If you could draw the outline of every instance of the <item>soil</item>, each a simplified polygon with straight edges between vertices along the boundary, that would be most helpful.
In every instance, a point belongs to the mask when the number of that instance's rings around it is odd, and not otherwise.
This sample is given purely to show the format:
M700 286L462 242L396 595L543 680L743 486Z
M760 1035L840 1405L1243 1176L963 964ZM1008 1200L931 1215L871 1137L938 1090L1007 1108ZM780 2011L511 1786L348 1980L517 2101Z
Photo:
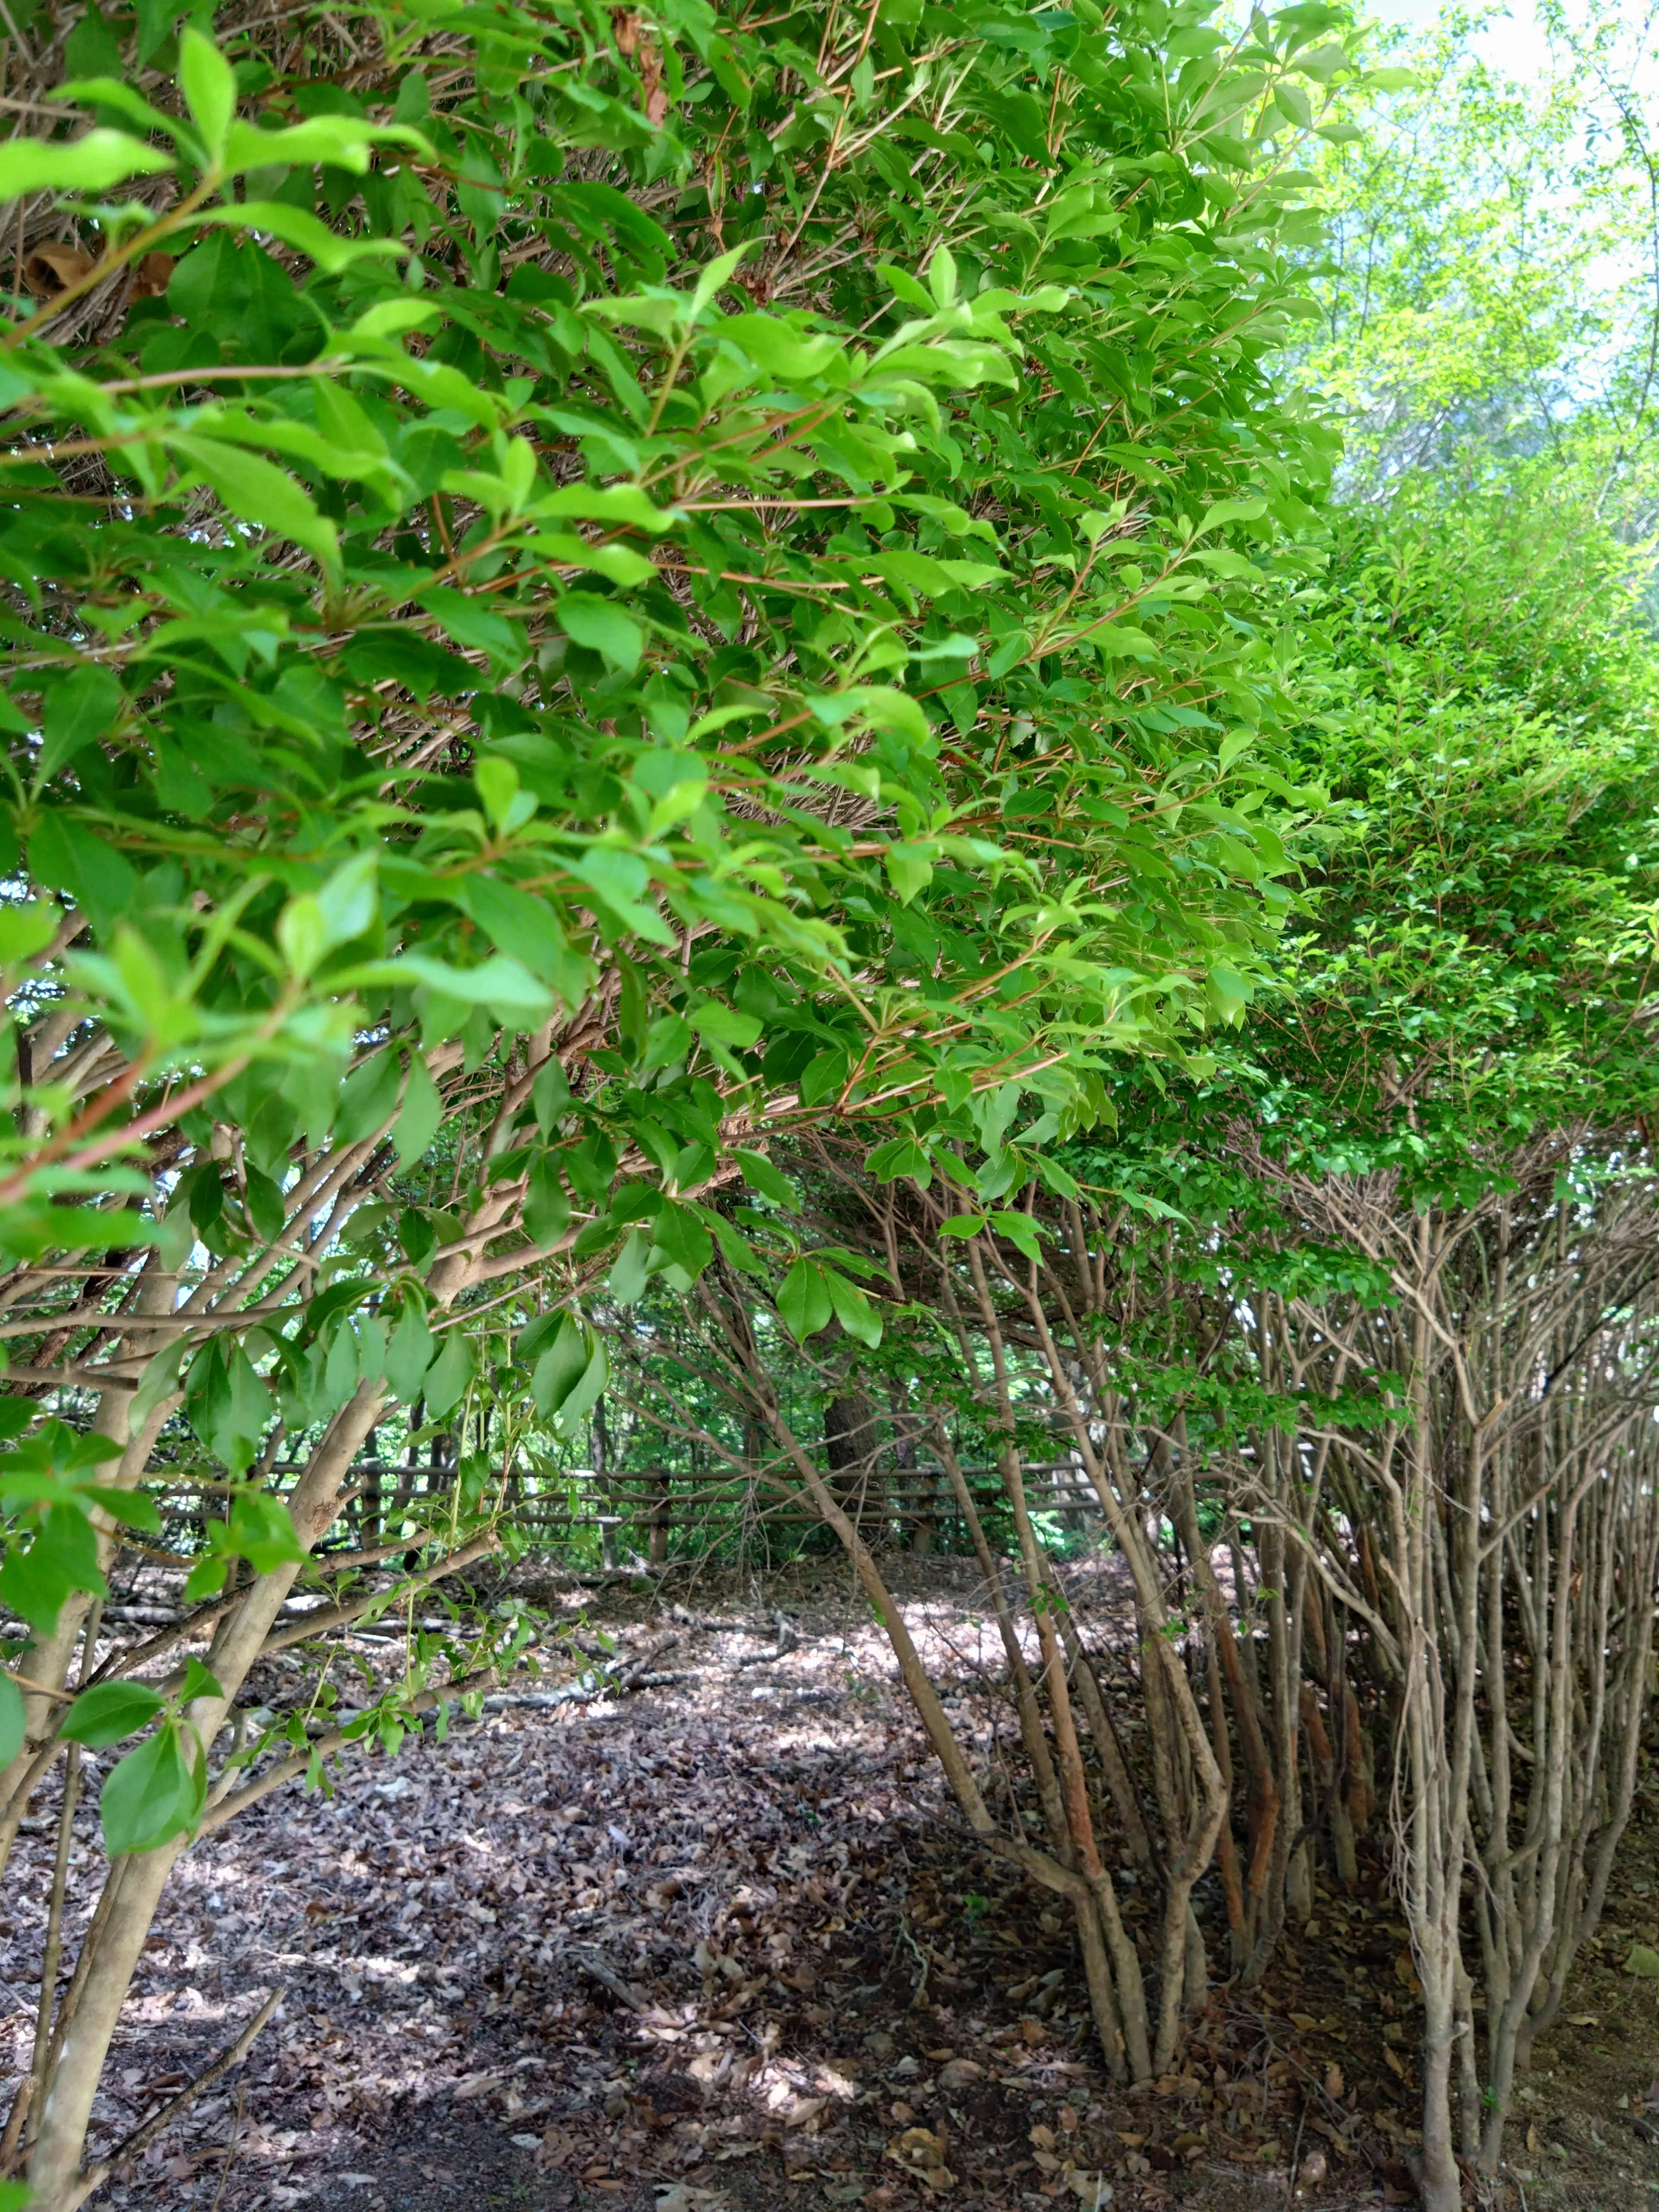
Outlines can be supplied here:
M128 2004L94 2119L98 2156L202 2071L276 1986L287 1995L248 2061L118 2172L103 2198L129 2212L246 2212L256 2204L337 2212L919 2212L930 2204L1082 2212L1344 2212L1355 2204L1411 2203L1418 2021L1405 1933L1375 1863L1355 1897L1329 1896L1248 2005L1218 1986L1177 2073L1137 2096L1114 2088L1097 2063L1067 1926L979 1851L945 1802L875 1625L831 1573L800 1565L762 1583L714 1577L538 1592L557 1620L615 1641L612 1672L649 1656L648 1686L578 1704L516 1703L338 1766L324 1802L290 1784L182 1860ZM1626 2212L1659 2203L1659 1984L1626 1967L1659 1933L1650 1828L1633 1829L1602 1936L1522 2089L1504 2180L1483 2202L1528 2212ZM992 1655L964 1562L915 1560L898 1581L908 1618L961 1721L988 1732L995 1714ZM8 1883L9 2073L21 2075L32 2027L29 1986L56 1826L49 1802L21 1843ZM88 1820L72 1872L66 1955L90 1914L100 1861ZM1213 1893L1203 1912L1218 1974L1226 1950Z

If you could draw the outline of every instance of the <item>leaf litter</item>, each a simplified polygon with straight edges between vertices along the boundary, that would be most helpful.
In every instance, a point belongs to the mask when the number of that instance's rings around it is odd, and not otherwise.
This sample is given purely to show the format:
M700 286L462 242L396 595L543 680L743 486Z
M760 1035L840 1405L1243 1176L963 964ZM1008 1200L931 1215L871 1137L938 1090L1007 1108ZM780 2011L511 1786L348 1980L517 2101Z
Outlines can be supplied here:
M1138 2094L1109 2081L1097 2064L1068 1926L984 1858L946 1804L883 1641L841 1585L800 1565L756 1591L705 1574L699 1610L665 1609L653 1590L541 1591L614 1641L611 1677L648 1686L586 1702L533 1694L410 1744L394 1764L374 1753L337 1768L327 1798L280 1792L189 1852L177 1870L137 1978L94 2113L93 2151L119 2141L230 2042L264 1994L284 1985L287 1996L242 2072L118 2171L106 2200L131 2210L303 2206L352 2212L783 2212L783 2208L944 2204L1235 2212L1412 2201L1416 1977L1379 1868L1355 1898L1322 1898L1266 1986L1247 2002L1220 1988L1195 2022L1180 2070ZM958 1724L987 1745L1002 1717L965 1562L908 1562L901 1587ZM1659 2129L1640 2085L1628 2091L1618 2142L1574 2149L1577 2198L1555 2197L1549 2172L1529 2173L1529 2205L1590 2207L1581 2193L1599 2155L1659 2178ZM13 1986L25 1980L33 1912L49 1874L51 1818L29 1823L14 1862ZM1630 1999L1654 1997L1626 1963L1654 1921L1625 1933L1600 1978ZM96 1855L79 1846L65 1928L77 1940L95 1898ZM1523 2140L1540 2169L1573 2122L1537 2100ZM26 2063L29 2022L20 2008L4 2025L14 2083ZM1217 1897L1206 1900L1213 1973L1225 1958ZM1122 1909L1132 1929L1146 1916L1132 1888Z

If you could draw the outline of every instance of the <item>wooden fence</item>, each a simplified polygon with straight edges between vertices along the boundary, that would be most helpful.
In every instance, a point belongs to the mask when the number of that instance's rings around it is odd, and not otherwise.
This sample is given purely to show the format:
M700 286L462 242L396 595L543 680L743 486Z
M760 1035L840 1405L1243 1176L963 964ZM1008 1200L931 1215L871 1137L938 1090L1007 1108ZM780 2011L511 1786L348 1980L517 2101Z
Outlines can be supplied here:
M512 1518L527 1529L550 1533L583 1527L598 1528L605 1567L618 1565L619 1531L636 1530L635 1544L652 1565L666 1561L672 1533L720 1524L796 1531L817 1521L810 1499L798 1491L781 1495L757 1478L688 1474L670 1470L629 1468L603 1474L592 1469L570 1469L564 1479L574 1486L570 1502L526 1498L513 1508ZM925 1549L947 1534L964 1543L967 1531L944 1468L926 1465L844 1472L827 1477L839 1504L866 1530L885 1524L907 1533L917 1549ZM1024 1464L1029 1499L1035 1511L1054 1511L1074 1531L1100 1515L1099 1503L1079 1462L1071 1459ZM993 1465L972 1465L962 1469L981 1513L994 1514L1003 1498L1000 1474Z
M604 1567L617 1569L624 1547L655 1565L665 1563L674 1532L750 1530L793 1539L817 1521L810 1499L797 1488L780 1489L757 1475L728 1477L656 1468L563 1470L556 1477L519 1476L510 1482L507 1516L530 1534L550 1539L582 1529L597 1531ZM966 1531L953 1492L942 1467L886 1465L866 1473L854 1468L827 1477L840 1504L866 1530L902 1534L919 1552L946 1540L965 1547ZM453 1478L453 1468L369 1458L356 1464L349 1485L349 1502L324 1551L396 1549L400 1526L437 1504ZM1101 1516L1097 1499L1079 1461L1066 1458L1024 1463L1028 1498L1033 1511L1055 1514L1077 1534ZM962 1469L981 1513L991 1520L1006 1509L999 1472L993 1464L975 1463ZM194 1529L222 1510L222 1502L204 1493L198 1502L177 1493L162 1510L164 1522Z

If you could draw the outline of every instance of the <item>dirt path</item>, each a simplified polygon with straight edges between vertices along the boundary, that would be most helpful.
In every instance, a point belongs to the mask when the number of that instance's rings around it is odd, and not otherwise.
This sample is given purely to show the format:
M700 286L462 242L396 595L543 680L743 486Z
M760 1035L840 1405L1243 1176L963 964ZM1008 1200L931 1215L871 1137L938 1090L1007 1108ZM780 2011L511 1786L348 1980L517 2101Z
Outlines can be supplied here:
M1059 1917L989 1868L945 1807L878 1634L839 1585L799 1571L758 1590L702 1584L673 1618L650 1595L565 1593L556 1601L672 1680L594 1705L517 1705L346 1768L325 1805L285 1792L194 1849L182 1865L126 2014L95 2122L94 2148L118 2141L225 2045L273 1986L289 1994L238 2082L202 2102L108 2192L132 2212L303 2205L320 2212L775 2212L775 2207L964 2205L1330 2212L1358 2203L1408 2203L1414 2021L1408 1962L1386 1897L1327 1900L1253 2009L1218 1994L1180 2074L1129 2100L1097 2068L1069 1936ZM1642 2103L1659 2065L1659 1986L1620 1971L1632 1939L1651 1941L1659 1918L1643 1839L1574 2015L1528 2082L1509 2203L1533 2212L1614 2212L1659 2203L1659 2116ZM963 1714L988 1731L994 1711L974 1674L981 1629L960 1562L916 1567L906 1595L916 1630L956 1653ZM46 1820L10 1883L22 1950L51 1847ZM76 1910L90 1910L95 1854L76 1865ZM14 2077L26 2052L21 2009L8 2024ZM11 2002L25 1998L27 1960L17 1959Z

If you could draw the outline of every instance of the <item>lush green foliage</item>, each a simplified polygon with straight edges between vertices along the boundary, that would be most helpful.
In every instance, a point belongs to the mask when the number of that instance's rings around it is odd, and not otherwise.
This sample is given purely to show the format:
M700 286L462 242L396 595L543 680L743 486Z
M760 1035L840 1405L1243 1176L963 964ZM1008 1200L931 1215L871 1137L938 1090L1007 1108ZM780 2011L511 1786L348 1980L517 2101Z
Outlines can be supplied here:
M1287 153L1352 75L1328 10L1298 6L1229 45L1203 10L809 13L721 21L696 3L638 16L571 4L548 14L386 10L357 23L348 89L333 17L274 39L257 17L170 36L87 15L70 34L54 97L93 125L11 139L0 155L43 301L6 332L9 836L32 894L3 919L21 1069L0 1218L43 1383L104 1391L95 1423L127 1492L174 1403L231 1490L191 1593L211 1597L237 1557L286 1586L304 1550L245 1478L281 1422L296 1441L404 1406L430 1431L493 1404L514 1436L578 1424L605 1380L604 1352L576 1315L511 1303L557 1252L626 1305L656 1276L684 1291L713 1255L759 1268L741 1213L709 1202L733 1176L775 1197L765 1139L849 1115L882 1137L881 1170L923 1173L940 1145L982 1150L988 1197L1028 1172L1007 1132L1024 1086L1039 1103L1033 1146L1101 1118L1113 1059L1237 1015L1278 918L1299 796L1283 773L1277 578L1328 465L1329 442L1266 373L1297 304L1287 248L1309 236ZM47 1435L20 1465L12 1602L46 1637L70 1589L94 1587L83 1476ZM801 1261L783 1285L791 1326L878 1331L854 1262Z

